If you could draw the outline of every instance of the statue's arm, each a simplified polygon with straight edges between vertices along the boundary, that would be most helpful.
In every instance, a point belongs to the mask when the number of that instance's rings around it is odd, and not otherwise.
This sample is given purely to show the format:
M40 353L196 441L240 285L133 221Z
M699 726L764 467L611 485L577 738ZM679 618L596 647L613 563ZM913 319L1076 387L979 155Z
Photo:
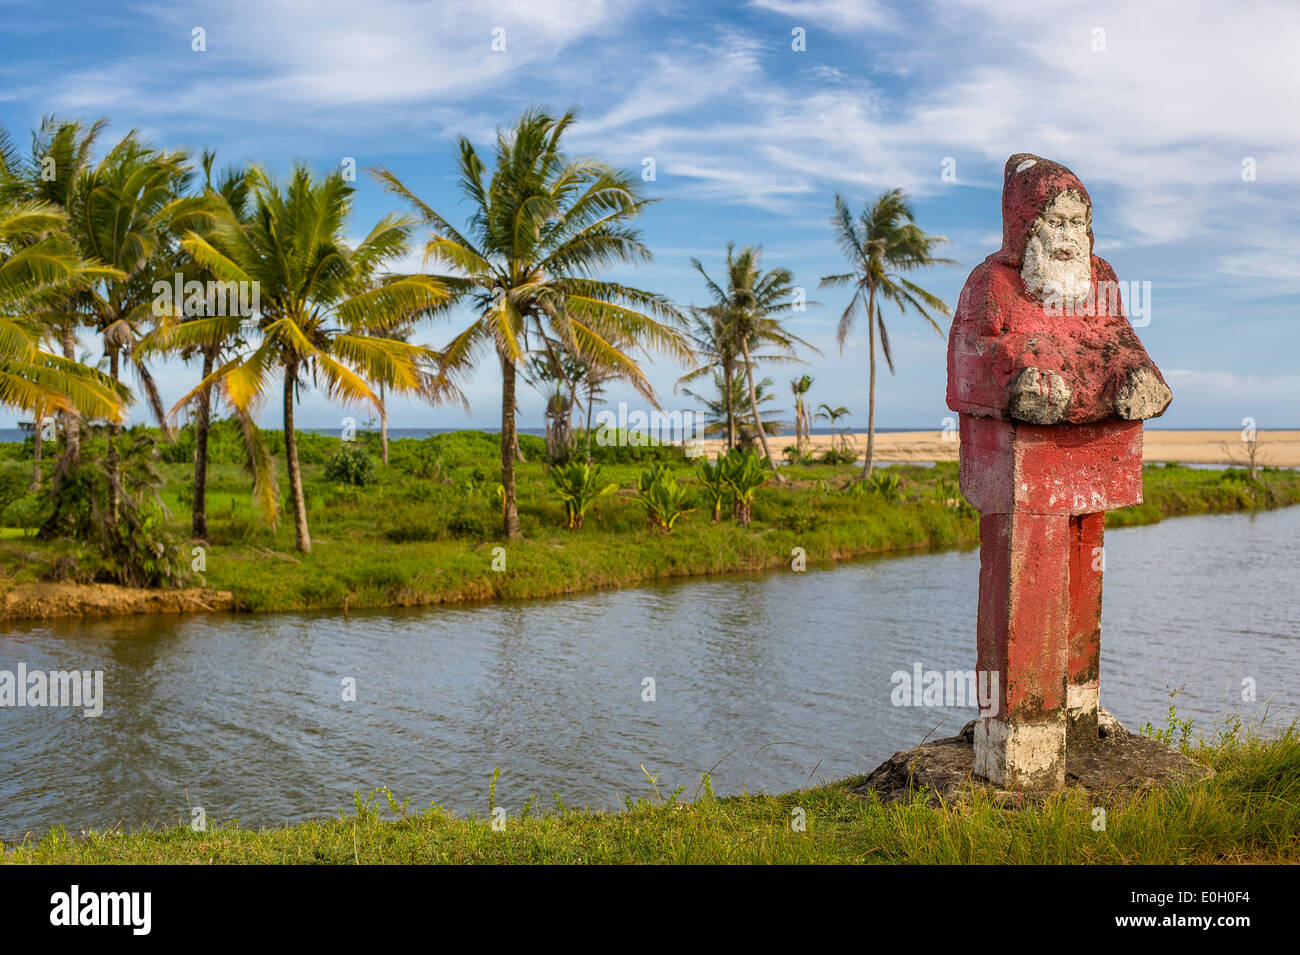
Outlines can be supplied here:
M1007 320L1007 290L990 289L988 271L977 269L964 289L950 335L948 404L951 409L967 414L1048 425L1065 420L1073 394L1060 350L1043 336L1014 330Z

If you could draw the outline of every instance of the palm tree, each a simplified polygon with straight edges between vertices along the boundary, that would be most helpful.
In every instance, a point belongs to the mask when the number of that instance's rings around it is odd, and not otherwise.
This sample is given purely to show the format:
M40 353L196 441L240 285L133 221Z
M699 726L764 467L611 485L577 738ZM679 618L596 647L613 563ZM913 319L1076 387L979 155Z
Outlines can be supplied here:
M702 378L714 376L720 381L729 382L735 379L739 357L738 344L723 316L715 310L695 308L691 310L692 321L691 338L698 364L675 382L675 389ZM726 407L722 409L724 424L723 430L725 450L729 451L735 446L737 409L734 404L733 392L728 388L718 388Z
M236 352L246 341L241 321L208 328L211 333L219 328L218 337L182 347L176 347L174 333L176 322L197 321L206 317L206 309L190 315L180 303L168 300L161 309L154 327L135 347L134 355L142 362L153 354L179 354L186 360L201 357L201 381L208 381L214 369L224 356ZM202 194L208 202L206 218L195 218L200 229L215 222L218 216L232 218L247 226L251 208L247 168L227 168L216 181L213 177L215 153L205 150L200 160L204 176ZM210 384L195 393L192 422L195 437L191 535L198 540L208 537L206 491L213 391L214 386ZM233 409L244 439L245 467L253 477L254 496L259 503L263 519L274 528L278 523L277 487L273 463L254 419L237 409ZM176 248L174 271L183 281L194 279L211 281L218 278L214 272L196 264L182 248Z
M859 305L865 307L869 342L869 384L868 439L862 479L871 475L873 461L876 382L876 331L891 374L895 373L887 330L879 307L882 301L895 302L902 313L910 306L942 336L943 331L930 313L930 309L948 317L952 312L945 302L906 278L903 273L930 266L957 264L952 260L933 256L933 249L948 240L944 236L926 234L916 223L904 192L896 189L883 193L872 205L866 207L856 221L844 199L837 194L831 224L841 249L852 264L853 271L821 278L820 287L853 286L853 294L838 324L837 339L841 352L856 320Z
M755 417L744 369L736 368L728 386L720 371L715 369L712 374L712 381L717 397L713 398L686 389L682 392L704 404L705 435L726 434L729 411L733 416L732 421L739 439L736 443L748 446L758 435L753 425L742 419L751 419ZM775 395L769 392L773 381L766 377L755 383L754 388L762 431L765 435L778 435L788 423L774 416L782 412L765 407L775 400ZM737 426L735 421L744 421Z
M593 277L603 265L653 259L632 222L647 205L638 177L593 159L568 157L561 152L560 141L576 117L572 110L557 118L536 106L523 114L511 130L498 132L492 175L472 144L463 136L458 139L459 186L474 207L465 234L410 191L388 170L376 173L391 191L407 199L433 231L424 253L454 272L438 279L473 305L474 319L441 353L444 372L453 377L468 373L483 345L494 348L502 373L501 451L504 535L509 539L519 538L514 451L516 440L516 376L533 343L549 352L557 342L572 354L622 375L651 405L658 406L653 390L623 341L685 359L690 349L678 328L684 317L664 296Z
M171 429L156 384L137 345L154 320L154 280L170 280L175 271L178 236L184 230L205 220L212 205L206 197L184 195L191 177L187 155L181 151L162 152L145 143L132 130L96 164L83 170L69 193L71 232L84 257L112 266L119 275L96 284L84 305L97 332L101 335L112 378L120 378L122 357L127 357L166 438L171 438ZM121 424L110 422L107 460L110 494L110 520L115 519L122 492L115 441L121 431Z
M805 397L811 386L813 380L810 375L805 374L800 377L791 380L791 390L795 400L796 449L801 456L810 438L811 427Z
M843 406L832 408L828 403L821 403L815 416L816 420L826 420L832 430L832 448L836 447L836 436L839 440L838 449L847 452L849 445L849 440L846 427L840 428L838 424L841 418L846 418L849 414L849 410Z
M705 311L720 324L720 334L730 337L739 353L747 381L754 428L761 442L768 467L775 471L776 467L767 439L767 435L758 418L758 404L753 373L755 362L753 348L768 346L775 349L779 360L801 361L793 355L799 344L815 352L814 346L781 327L781 317L794 309L792 273L780 267L764 272L761 268L761 247L747 247L736 253L733 243L728 243L725 288L712 280L698 259L691 262L704 278L714 301Z
M298 551L311 552L294 418L296 393L311 381L322 382L328 395L348 402L367 401L384 413L367 381L384 381L397 391L419 391L426 383L420 373L420 362L435 357L428 349L386 336L383 332L445 304L449 297L446 288L425 276L389 276L377 283L371 281L375 267L405 253L415 219L385 215L354 249L344 239L354 191L338 171L318 180L305 165L296 165L287 182L277 182L257 166L247 172L253 210L244 223L232 214L220 213L206 233L188 232L181 244L195 262L227 282L258 283L260 307L254 326L244 329L250 340L176 404L173 415L206 388L216 386L226 402L243 415L252 415L277 374L282 377L285 452ZM233 339L244 322L243 316L212 316L182 323L173 330L172 347L183 347Z
M62 121L47 115L33 134L29 159L21 157L4 130L0 127L0 195L13 202L40 202L65 217L72 206L73 189L82 181L82 172L90 166L94 144L107 121L102 118L87 128L77 121ZM86 318L85 311L90 295L83 284L75 284L66 296L50 300L42 313L42 322L60 341L63 357L72 363L77 360L77 331ZM76 466L80 453L80 425L76 408L68 408L62 412L64 439L64 467ZM66 235L66 220L61 228Z
M113 271L85 265L63 231L67 219L58 208L39 202L14 203L0 203L0 405L39 415L48 412L81 414L119 422L130 394L124 387L99 371L45 350L42 344L47 330L40 318L54 302L89 283L114 276Z

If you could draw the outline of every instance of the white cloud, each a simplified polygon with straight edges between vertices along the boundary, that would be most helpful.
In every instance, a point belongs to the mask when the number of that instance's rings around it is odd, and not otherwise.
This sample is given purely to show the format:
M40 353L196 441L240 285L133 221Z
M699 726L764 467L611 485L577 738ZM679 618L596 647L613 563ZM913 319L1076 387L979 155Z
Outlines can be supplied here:
M859 30L867 28L886 29L897 23L897 17L873 0L751 0L750 6L786 16L796 20L827 24L840 29ZM792 21L792 26L801 25Z

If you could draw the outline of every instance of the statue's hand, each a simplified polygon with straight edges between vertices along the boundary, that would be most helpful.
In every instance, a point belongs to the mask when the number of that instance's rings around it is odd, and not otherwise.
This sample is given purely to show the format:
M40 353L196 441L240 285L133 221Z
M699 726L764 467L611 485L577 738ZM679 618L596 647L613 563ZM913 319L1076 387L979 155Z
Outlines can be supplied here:
M1009 413L1011 418L1033 424L1048 425L1063 421L1067 412L1072 394L1071 390L1060 375L1053 371L1042 371L1032 366L1024 369L1011 386L1009 397Z
M1116 402L1116 412L1122 420L1139 420L1152 418L1161 415L1173 399L1169 389L1155 374L1150 368L1143 366L1130 371L1118 392Z

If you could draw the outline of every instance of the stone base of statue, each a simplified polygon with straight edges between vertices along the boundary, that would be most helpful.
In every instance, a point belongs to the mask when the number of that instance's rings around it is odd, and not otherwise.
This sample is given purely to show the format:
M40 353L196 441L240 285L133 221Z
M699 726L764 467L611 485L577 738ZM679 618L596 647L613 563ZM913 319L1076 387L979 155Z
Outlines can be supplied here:
M1023 792L999 788L975 772L975 734L977 721L971 720L957 736L935 740L909 750L898 752L875 769L853 792L859 796L874 792L883 803L910 801L918 797L935 806L967 800L979 792L1005 808L1015 808L1052 795L1041 791ZM1124 794L1210 777L1213 771L1158 740L1129 732L1105 708L1099 708L1097 738L1068 748L1065 759L1065 787L1103 795Z

